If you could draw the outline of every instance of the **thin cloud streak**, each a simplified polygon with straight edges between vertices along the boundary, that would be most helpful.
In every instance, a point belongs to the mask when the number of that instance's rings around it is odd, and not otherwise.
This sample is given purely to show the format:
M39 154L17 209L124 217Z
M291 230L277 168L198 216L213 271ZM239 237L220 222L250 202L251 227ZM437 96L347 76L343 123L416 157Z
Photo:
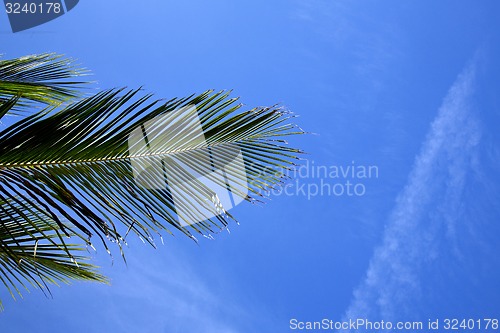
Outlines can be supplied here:
M173 254L165 253L157 254L153 256L149 255L147 264L135 256L131 258L133 269L124 277L120 276L115 289L110 288L108 299L117 299L111 305L109 316L115 318L115 322L119 325L125 312L135 309L128 315L133 316L135 311L148 311L147 322L142 321L136 323L136 327L130 327L130 323L121 327L126 331L157 332L207 332L236 333L241 331L240 323L233 321L234 317L238 316L245 320L249 317L245 309L240 308L233 300L216 293L220 286L212 287L200 275L195 272L186 258L176 258ZM128 303L133 304L132 308L123 305Z
M471 64L460 74L450 89L441 106L422 145L421 151L417 156L407 184L399 196L387 223L382 243L375 251L368 268L365 278L355 291L351 303L346 312L344 319L366 318L370 320L399 320L406 317L415 318L415 309L412 305L420 300L424 279L421 273L426 264L439 256L438 245L445 239L453 243L456 231L455 224L460 214L461 197L469 168L473 166L473 161L481 135L480 126L472 113L469 100L473 93L475 65Z

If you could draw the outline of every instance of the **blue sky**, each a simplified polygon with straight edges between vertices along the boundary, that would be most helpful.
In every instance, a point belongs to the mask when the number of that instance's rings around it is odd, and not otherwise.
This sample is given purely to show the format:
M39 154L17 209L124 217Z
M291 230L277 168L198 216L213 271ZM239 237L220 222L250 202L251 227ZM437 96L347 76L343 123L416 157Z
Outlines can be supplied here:
M129 242L126 267L116 252L114 264L102 250L95 257L112 282L112 286L79 283L52 289L53 300L35 291L15 303L0 289L6 310L0 316L1 332L30 332L36 330L59 332L289 332L292 317L302 321L364 319L394 321L423 321L448 318L500 318L500 246L496 240L500 234L500 130L500 66L499 5L494 1L287 1L224 1L146 1L125 3L121 1L81 1L71 12L47 24L12 35L5 14L0 12L0 52L7 58L34 53L53 52L67 54L92 71L99 88L142 86L159 98L181 97L209 89L232 89L248 107L280 103L301 116L295 120L305 130L316 133L289 140L308 152L309 165L332 167L376 166L379 175L362 179L300 177L292 186L314 190L321 182L345 184L347 180L363 185L365 195L305 195L299 191L274 196L265 206L241 205L232 210L241 225L230 225L231 233L222 233L213 241L202 239L198 245L180 235L169 237L157 251L137 240Z

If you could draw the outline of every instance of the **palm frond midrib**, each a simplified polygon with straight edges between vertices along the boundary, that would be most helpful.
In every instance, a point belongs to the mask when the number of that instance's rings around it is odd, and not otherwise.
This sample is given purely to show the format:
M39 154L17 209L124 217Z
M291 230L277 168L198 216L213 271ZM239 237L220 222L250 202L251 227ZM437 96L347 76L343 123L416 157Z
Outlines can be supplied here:
M217 142L205 145L172 150L148 153L130 155L122 153L118 156L97 158L54 161L32 162L10 163L2 163L0 160L0 173L3 169L18 168L31 168L38 167L61 166L86 165L97 163L102 163L122 161L129 161L135 159L141 159L153 157L174 157L177 155L189 152L197 151L201 149L205 149L215 147L219 147L234 144L240 144L254 141L252 137L246 139L236 140L232 140L224 142Z

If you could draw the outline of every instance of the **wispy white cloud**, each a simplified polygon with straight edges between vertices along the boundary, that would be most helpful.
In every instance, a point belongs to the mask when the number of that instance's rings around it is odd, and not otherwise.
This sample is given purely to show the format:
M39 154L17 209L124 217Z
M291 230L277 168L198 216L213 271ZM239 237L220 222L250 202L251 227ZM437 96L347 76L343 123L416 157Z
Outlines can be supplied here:
M379 80L382 73L389 67L394 68L396 60L403 55L401 49L404 39L399 23L389 15L380 19L373 19L373 17L382 14L377 11L378 7L369 8L366 3L346 1L312 0L295 0L290 16L291 19L303 23L305 28L318 35L322 38L324 43L350 56L354 74L362 78L363 82L369 82L377 88L382 84Z
M414 162L407 184L397 199L396 204L388 220L381 245L375 250L364 279L354 293L352 301L345 314L345 319L368 318L372 320L398 320L409 315L416 316L415 309L410 305L419 299L424 281L422 274L425 265L439 256L439 244L444 238L453 241L456 230L455 221L459 218L463 192L468 172L472 165L481 134L480 126L472 110L470 99L473 93L475 69L474 62L460 74L448 92Z
M165 253L164 248L157 250L135 248L133 254L131 250L128 259L130 269L112 275L112 287L101 291L105 294L97 297L100 301L100 307L106 310L102 314L111 322L116 329L121 331L156 332L184 332L229 333L244 332L255 315L255 306L246 301L244 309L240 301L245 301L245 294L237 299L222 287L228 282L213 277L222 274L221 270L213 269L210 276L206 276L203 272L193 266L197 262L182 254ZM144 251L148 253L134 253ZM228 288L235 288L230 284ZM144 261L145 256L148 260Z

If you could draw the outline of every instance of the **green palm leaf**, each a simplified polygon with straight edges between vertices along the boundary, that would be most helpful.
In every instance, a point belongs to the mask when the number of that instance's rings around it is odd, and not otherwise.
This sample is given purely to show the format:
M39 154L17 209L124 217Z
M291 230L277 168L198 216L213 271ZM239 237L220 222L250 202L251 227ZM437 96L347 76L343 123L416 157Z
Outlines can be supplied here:
M261 107L242 111L242 105L227 92L212 92L166 101L153 100L151 95L142 95L140 90L108 90L86 98L75 99L77 93L69 88L74 82L57 81L73 76L66 61L53 56L44 55L4 62L0 66L0 117L11 112L26 99L51 104L45 109L29 115L0 131L0 199L1 205L0 246L0 278L10 291L19 291L16 286L24 280L38 287L47 282L69 279L104 280L91 266L74 263L84 259L73 255L80 247L67 244L67 237L91 246L91 237L97 237L110 254L107 239L116 244L123 256L122 246L131 232L155 246L155 234L161 238L162 230L171 233L175 230L194 239L196 234L208 237L226 227L232 218L227 209L242 200L257 202L271 186L284 182L282 171L293 167L301 151L287 146L284 136L304 133L290 121L294 115L279 107Z
M119 221L128 231L132 230L152 243L152 231L157 232L169 225L192 237L192 232L208 234L227 225L226 213L185 229L176 221L174 204L168 191L159 189L152 191L136 184L130 160L141 162L153 157L167 158L174 156L179 157L193 169L203 172L210 166L200 165L194 155L206 153L207 149L212 148L220 161L225 155L230 155L236 146L242 151L247 171L244 179L231 169L226 170L228 176L241 183L247 181L247 189L254 196L260 196L260 190L281 181L270 166L277 168L289 168L300 151L283 146L283 141L277 140L280 136L301 133L294 125L286 123L292 116L277 108L258 108L238 113L240 106L225 92L213 93L209 92L183 99L174 99L163 104L150 100L151 96L137 97L139 91L127 91L115 90L104 92L70 105L54 114L39 113L28 117L0 132L0 192L7 197L18 195L29 201L35 201L56 220L59 214L67 218L80 230L88 235L95 234L107 237L121 245L123 235L114 222ZM139 150L134 156L129 155L128 137L132 131L161 116L190 105L195 105L206 138L202 143L182 136L168 137L172 127L166 126L157 134L167 138L163 143L149 149L147 154ZM200 183L191 197L200 205L212 200L208 189ZM178 179L188 179L185 169L172 165L172 171Z
M61 235L59 226L48 215L41 215L38 209L19 198L9 202L1 198L0 203L0 281L15 299L15 294L21 295L21 290L26 289L30 286L49 292L47 284L58 284L57 282L69 283L70 280L80 280L100 282L107 282L106 278L97 273L97 268L87 262L90 258L80 255L74 255L74 253L85 251L85 247L73 244L68 244L68 240L63 240ZM73 242L82 243L82 237L76 234L70 234ZM2 304L0 299L0 309L2 309Z
M13 96L17 96L22 99L16 106L15 111L25 110L29 107L33 107L33 102L37 102L48 105L56 106L77 97L81 97L81 89L85 82L74 79L85 75L86 71L74 66L74 61L55 54L41 54L6 60L0 60L0 103L7 101Z

